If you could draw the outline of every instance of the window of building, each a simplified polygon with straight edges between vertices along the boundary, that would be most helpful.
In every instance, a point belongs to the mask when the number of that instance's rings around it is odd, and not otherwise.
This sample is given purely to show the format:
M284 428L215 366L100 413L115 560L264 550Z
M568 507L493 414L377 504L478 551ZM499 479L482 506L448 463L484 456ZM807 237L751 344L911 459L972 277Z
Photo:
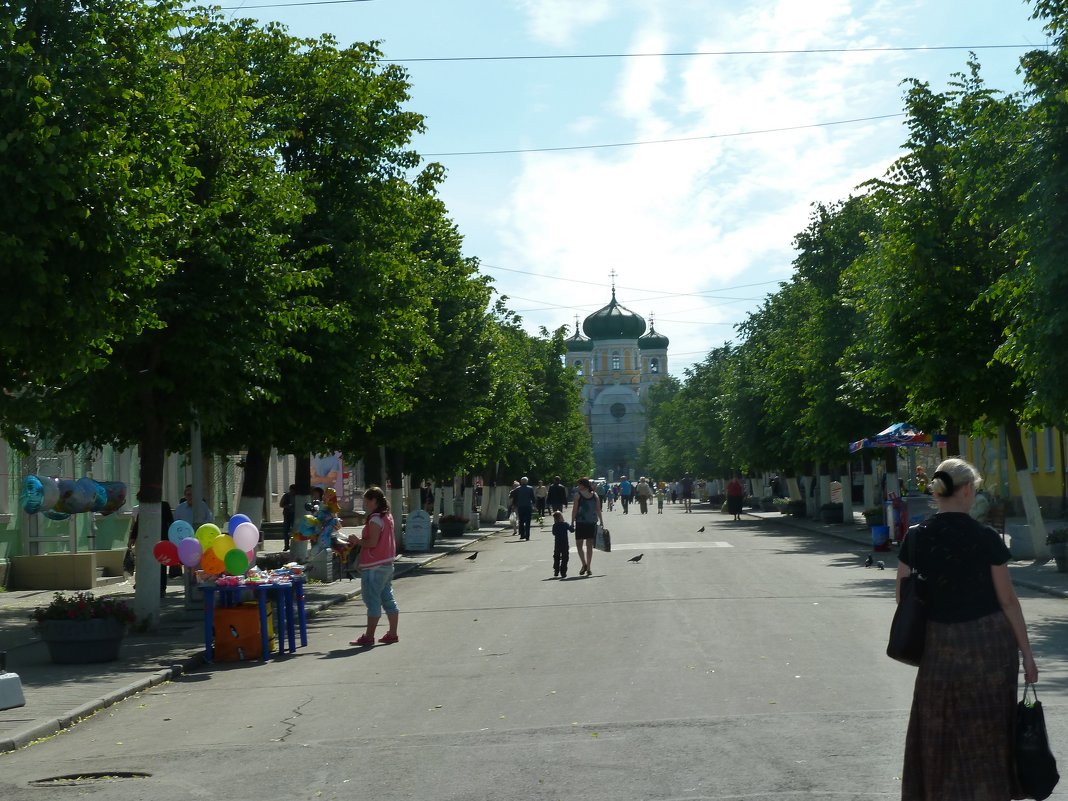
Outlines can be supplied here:
M611 355L611 369L614 371L618 371L622 369L622 365L621 358L619 351L613 351Z
M655 358L651 358L649 364L649 369L650 373L654 374L658 374L660 369L659 359Z
M1038 462L1038 441L1037 432L1032 430L1029 436L1029 451L1028 456L1030 471L1033 473L1039 471Z
M574 367L576 371L579 376L584 376L584 371L583 364L581 360L576 360L574 363Z
M1053 428L1047 426L1044 431L1045 469L1048 473L1055 471L1056 455L1056 438Z

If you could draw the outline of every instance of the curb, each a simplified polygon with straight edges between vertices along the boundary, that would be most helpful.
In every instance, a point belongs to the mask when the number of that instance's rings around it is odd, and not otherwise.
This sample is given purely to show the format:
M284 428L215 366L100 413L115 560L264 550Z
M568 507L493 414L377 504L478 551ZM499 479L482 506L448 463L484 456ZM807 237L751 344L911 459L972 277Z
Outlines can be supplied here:
M26 728L0 739L0 754L11 752L27 746L36 741L59 733L102 710L138 693L191 672L207 664L202 648L189 652L172 666L155 672L136 681L76 707L60 717L34 723ZM399 577L461 551L473 544L481 542L499 533L501 529L497 529L422 561L407 563L394 576ZM311 617L332 607L353 600L361 595L361 589L354 589L316 602L305 611Z
M844 533L829 529L823 530L817 530L804 526L791 523L792 518L788 517L786 519L762 518L752 515L748 516L759 521L777 523L796 529L815 534L827 535L859 545L866 547L866 543ZM1050 586L1028 578L1013 575L1013 584L1022 587L1057 598L1068 599L1068 590Z

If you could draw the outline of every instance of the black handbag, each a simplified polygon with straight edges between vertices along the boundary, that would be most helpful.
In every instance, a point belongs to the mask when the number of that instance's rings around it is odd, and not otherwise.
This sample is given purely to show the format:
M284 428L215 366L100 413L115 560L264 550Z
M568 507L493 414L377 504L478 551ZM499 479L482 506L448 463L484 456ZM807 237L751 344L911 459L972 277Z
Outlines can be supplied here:
M892 621L886 653L892 659L913 666L918 666L922 660L926 637L927 618L926 595L926 585L922 574L917 571L915 563L917 551L915 545L919 527L915 526L910 531L910 536L906 541L913 557L913 565L909 576L905 577L901 582L900 599Z
M1017 708L1015 742L1015 765L1018 782L1026 797L1042 801L1050 796L1059 781L1055 758L1050 750L1042 705L1038 700L1033 684L1027 683ZM1033 701L1028 701L1028 691L1033 695Z

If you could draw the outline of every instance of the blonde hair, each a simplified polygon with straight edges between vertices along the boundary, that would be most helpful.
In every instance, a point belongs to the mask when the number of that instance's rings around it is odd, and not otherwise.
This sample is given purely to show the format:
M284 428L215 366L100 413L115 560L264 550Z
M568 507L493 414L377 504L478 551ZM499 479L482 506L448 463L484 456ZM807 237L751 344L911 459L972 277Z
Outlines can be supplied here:
M974 485L975 489L979 488L982 482L982 477L978 470L970 463L960 458L949 458L940 463L929 484L932 493L939 497L947 498L952 496L958 488L970 484Z

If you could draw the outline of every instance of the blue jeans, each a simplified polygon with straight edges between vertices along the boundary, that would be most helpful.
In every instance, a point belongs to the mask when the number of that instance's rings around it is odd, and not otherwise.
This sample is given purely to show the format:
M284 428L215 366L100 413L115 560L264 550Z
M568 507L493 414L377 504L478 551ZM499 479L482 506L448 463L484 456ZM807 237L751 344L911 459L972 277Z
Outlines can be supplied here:
M368 617L381 617L383 609L389 614L397 614L399 610L394 598L392 583L394 568L392 564L386 564L367 568L361 568L360 573L362 597L368 610Z

